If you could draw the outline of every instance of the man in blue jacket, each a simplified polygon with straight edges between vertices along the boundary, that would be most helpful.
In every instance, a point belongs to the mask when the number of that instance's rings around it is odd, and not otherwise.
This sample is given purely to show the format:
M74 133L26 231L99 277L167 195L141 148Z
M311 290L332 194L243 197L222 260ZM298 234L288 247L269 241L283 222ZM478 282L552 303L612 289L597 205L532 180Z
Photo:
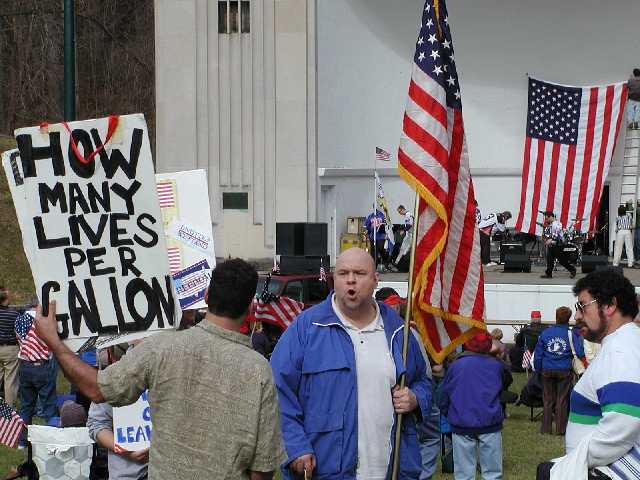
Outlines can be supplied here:
M334 276L335 292L322 303L303 312L284 333L272 354L271 362L280 402L281 423L287 458L282 467L283 477L289 479L306 477L322 480L384 480L390 477L393 439L395 434L394 413L405 413L402 428L399 479L419 479L421 459L416 436L416 422L429 415L431 400L431 387L425 371L426 366L416 339L410 334L406 366L402 359L403 323L398 314L385 305L376 303L372 296L377 284L377 276L372 258L363 249L353 248L344 252L337 260ZM406 373L406 388L398 388L399 376Z
M500 398L501 391L509 386L512 381L511 373L505 363L489 354L492 344L492 338L487 332L480 332L465 343L465 352L458 356L448 368L441 388L440 407L449 422L452 434L454 463L454 480L475 480L477 460L479 458L482 480L502 480L502 440L501 433L504 416Z
M577 357L584 361L583 339L572 331L568 324L572 314L571 308L565 306L556 309L556 325L550 327L543 331L539 338L534 351L534 370L541 372L541 377L543 389L543 412L541 428L541 434L552 434L552 422L555 417L557 435L564 435L568 421L569 405L569 398L574 377L572 367L573 356L571 342Z

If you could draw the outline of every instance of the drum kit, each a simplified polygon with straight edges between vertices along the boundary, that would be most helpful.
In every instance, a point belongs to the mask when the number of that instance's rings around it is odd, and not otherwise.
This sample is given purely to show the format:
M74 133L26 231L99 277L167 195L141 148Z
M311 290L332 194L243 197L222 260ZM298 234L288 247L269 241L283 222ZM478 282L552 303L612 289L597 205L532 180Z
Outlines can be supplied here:
M562 245L562 252L567 255L570 263L574 265L579 264L584 254L598 255L600 248L595 238L599 235L603 235L608 226L606 225L596 231L589 233L580 231L580 224L587 218L573 218L570 225L565 229L563 229L564 242Z

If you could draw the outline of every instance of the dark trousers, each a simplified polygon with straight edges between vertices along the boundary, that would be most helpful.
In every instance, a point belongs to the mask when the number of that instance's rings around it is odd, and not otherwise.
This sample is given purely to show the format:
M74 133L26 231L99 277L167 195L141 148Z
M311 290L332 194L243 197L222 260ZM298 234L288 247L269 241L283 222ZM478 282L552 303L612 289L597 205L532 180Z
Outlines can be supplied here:
M39 365L35 365L30 362L20 360L19 371L19 395L21 403L20 412L20 416L26 424L31 424L33 418L36 414L38 399L40 400L42 408L42 417L46 421L57 415L56 396L57 364L55 358ZM26 430L23 438L26 440Z
M480 232L481 261L483 265L485 265L491 262L490 254L491 240L490 235Z
M565 435L568 418L569 395L572 387L573 373L571 370L551 370L543 369L541 375L543 390L543 412L541 429L541 433L552 434L552 423L555 415L556 433L560 435Z
M553 466L553 462L545 462L538 465L537 470L536 476L536 480L550 480L550 473ZM596 469L593 469L588 472L588 480L611 480L609 476L603 473Z
M370 253L376 263L376 267L381 264L385 265L385 266L389 264L389 257L385 248L385 239L380 239L375 241L375 246L373 240L370 240Z
M575 267L569 263L568 255L565 254L562 250L562 245L549 245L547 252L547 262L546 275L551 276L553 271L555 260L557 259L560 264L567 270L572 273L576 271Z

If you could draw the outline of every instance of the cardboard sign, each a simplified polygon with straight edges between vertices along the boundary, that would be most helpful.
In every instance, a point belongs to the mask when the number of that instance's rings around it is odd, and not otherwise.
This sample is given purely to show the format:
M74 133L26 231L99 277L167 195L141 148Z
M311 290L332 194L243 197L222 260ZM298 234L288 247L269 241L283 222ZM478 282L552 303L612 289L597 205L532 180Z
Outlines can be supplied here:
M162 219L155 187L155 179L146 123L142 114L20 129L15 132L18 149L3 154L3 165L9 184L22 234L25 252L31 267L39 298L46 313L49 300L56 299L60 336L78 346L89 337L119 335L129 332L145 332L172 328L180 314L168 265Z
M204 295L211 279L211 270L216 265L206 172L203 169L156 175L157 189L166 238L170 270L173 276L181 309L205 308Z
M116 450L138 451L150 447L152 432L151 414L148 399L148 392L144 392L136 402L130 405L122 407L113 407L114 446Z

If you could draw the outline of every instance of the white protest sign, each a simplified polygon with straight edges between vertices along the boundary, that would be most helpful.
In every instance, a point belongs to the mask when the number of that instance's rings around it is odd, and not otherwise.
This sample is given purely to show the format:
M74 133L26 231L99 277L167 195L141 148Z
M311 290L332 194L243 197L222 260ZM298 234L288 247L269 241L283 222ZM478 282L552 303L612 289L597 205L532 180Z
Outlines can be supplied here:
M113 414L114 444L116 450L138 451L150 447L152 432L152 426L150 409L148 399L148 392L145 391L139 399L133 404L122 407L113 407Z
M161 214L156 193L152 159L146 124L142 114L17 129L15 133L19 151L4 152L3 162L21 230L25 252L31 267L38 295L45 311L50 300L56 300L59 329L63 338L76 346L91 337L171 329L181 315L169 271Z
M204 293L209 284L212 269L216 266L206 171L201 169L156 175L157 189L166 238L169 263L180 305L183 310L199 308L205 308Z

